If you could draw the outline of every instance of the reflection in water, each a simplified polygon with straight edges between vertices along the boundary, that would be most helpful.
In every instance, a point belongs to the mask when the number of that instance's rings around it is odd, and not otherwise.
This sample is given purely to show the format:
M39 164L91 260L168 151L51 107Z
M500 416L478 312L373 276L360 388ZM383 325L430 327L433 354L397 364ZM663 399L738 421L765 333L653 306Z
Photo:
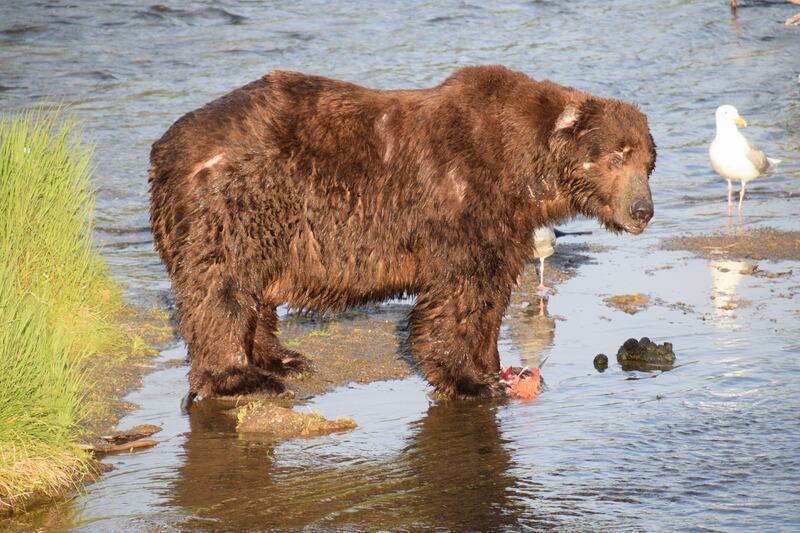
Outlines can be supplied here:
M717 325L726 329L735 329L735 324L732 320L735 316L735 311L740 303L736 296L736 290L741 281L744 274L741 272L750 267L746 262L725 260L723 261L710 261L709 268L712 279L712 294L716 317L722 320L714 320Z
M334 530L370 529L503 530L515 529L523 512L522 500L514 497L517 480L511 473L512 459L498 428L495 406L458 402L447 402L431 406L421 419L411 424L410 438L400 453L379 461L366 461L363 453L346 456L347 446L328 440L306 441L298 448L254 440L232 438L235 420L221 413L219 405L204 401L191 411L191 430L184 445L185 461L174 484L171 504L182 508L189 517L180 525L195 530L232 531L313 527ZM300 457L293 457L293 448L300 452Z
M736 217L736 224L734 229L734 219L733 215L730 211L727 215L726 224L726 231L730 234L734 233L740 235L746 232L746 218L744 213L739 212Z
M554 318L549 315L547 308L548 298L531 294L528 306L508 321L511 340L520 356L522 366L534 368L540 366L549 353L554 342L556 322Z
M185 459L179 471L172 494L173 503L185 509L191 517L196 511L196 519L201 525L204 521L199 517L209 516L222 518L227 524L230 518L228 512L232 509L242 512L246 510L253 491L269 494L276 492L270 474L272 446L231 438L235 431L235 418L222 412L219 404L209 400L195 402L190 411L190 431L184 444Z
M521 502L511 499L512 489L518 481L509 472L512 460L498 429L496 418L496 407L469 404L464 402L449 402L431 406L426 416L415 425L415 432L407 449L405 458L418 483L415 501L428 524L451 531L506 529L513 530L522 512Z

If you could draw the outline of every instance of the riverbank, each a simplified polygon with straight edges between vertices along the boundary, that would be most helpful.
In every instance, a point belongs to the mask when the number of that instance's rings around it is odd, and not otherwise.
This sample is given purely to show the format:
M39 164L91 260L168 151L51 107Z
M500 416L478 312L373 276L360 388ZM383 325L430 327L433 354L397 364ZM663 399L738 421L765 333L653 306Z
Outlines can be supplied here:
M121 287L115 282L92 244L94 194L90 187L92 149L82 144L74 122L58 113L30 112L0 120L0 256L4 257L0 270L0 356L4 367L0 377L0 516L18 513L38 503L60 497L97 475L97 463L77 447L76 442L123 413L113 398L132 388L145 369L139 359L147 356L147 344L156 342L169 326L157 317L146 317L123 302ZM117 383L104 390L102 382Z

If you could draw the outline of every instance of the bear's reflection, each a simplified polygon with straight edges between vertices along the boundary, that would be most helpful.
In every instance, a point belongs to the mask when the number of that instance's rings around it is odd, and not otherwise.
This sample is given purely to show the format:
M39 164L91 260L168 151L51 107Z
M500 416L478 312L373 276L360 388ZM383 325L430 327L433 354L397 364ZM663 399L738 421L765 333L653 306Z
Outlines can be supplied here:
M523 510L512 495L517 480L509 471L513 462L499 431L496 416L497 406L466 402L447 402L431 406L422 418L411 424L409 438L401 453L372 462L363 451L352 457L342 456L351 448L340 442L324 442L325 438L295 441L282 446L235 437L235 418L221 414L219 405L203 400L190 413L191 430L184 445L185 459L171 493L171 503L190 515L179 526L216 531L232 531L274 529L281 530L307 527L329 529L407 529L483 530L514 529Z
M430 407L426 416L415 424L416 432L405 452L405 458L416 481L415 506L428 525L451 531L479 531L515 529L522 512L519 502L513 499L513 489L518 480L510 473L512 459L498 428L496 417L497 406L479 405L469 402L446 402Z
M173 503L200 517L212 517L231 525L230 529L238 529L232 525L238 523L254 525L245 515L254 495L276 493L278 489L274 484L271 475L273 446L269 443L238 439L236 433L236 418L222 412L234 406L210 400L194 402L189 413L191 430L184 444L184 459L172 493ZM214 530L229 529L214 527Z

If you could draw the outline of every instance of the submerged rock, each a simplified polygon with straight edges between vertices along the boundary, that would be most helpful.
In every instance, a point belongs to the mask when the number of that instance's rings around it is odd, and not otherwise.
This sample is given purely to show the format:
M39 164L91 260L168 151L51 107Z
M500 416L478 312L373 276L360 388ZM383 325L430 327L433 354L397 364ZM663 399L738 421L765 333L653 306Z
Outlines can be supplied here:
M672 369L676 357L674 353L672 344L668 342L658 345L654 343L647 337L643 337L639 340L633 339L628 339L620 348L617 354L617 359L624 371L650 371L659 370L664 371Z
M237 422L237 430L241 433L257 433L274 438L283 439L301 436L306 437L353 429L358 425L353 419L341 418L334 420L329 420L316 413L300 413L290 408L284 407L267 402L253 402L236 410Z
M637 293L629 294L610 296L603 299L608 307L616 308L628 314L634 314L646 308L649 302L649 297L645 295Z

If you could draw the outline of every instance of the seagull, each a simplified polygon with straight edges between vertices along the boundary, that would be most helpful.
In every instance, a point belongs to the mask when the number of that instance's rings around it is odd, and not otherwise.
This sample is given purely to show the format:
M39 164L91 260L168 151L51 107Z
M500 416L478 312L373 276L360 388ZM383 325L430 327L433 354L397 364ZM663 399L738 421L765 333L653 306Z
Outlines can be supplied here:
M556 239L565 236L590 235L592 231L565 232L547 225L536 228L533 238L534 242L533 258L538 258L540 262L539 274L540 280L540 285L536 288L540 291L556 292L553 288L544 285L544 271L545 259L553 255L555 250Z
M732 212L733 207L732 198L732 179L740 180L741 186L738 210L741 214L746 185L750 181L771 169L781 161L767 157L763 152L745 138L739 131L737 125L747 127L747 123L739 114L736 108L730 105L722 105L716 109L716 135L709 149L709 154L712 167L716 172L728 181L728 214Z
M546 225L538 228L534 232L534 243L533 258L538 258L540 262L539 274L540 276L540 283L538 287L538 291L547 291L554 292L553 288L549 287L544 284L544 271L545 259L553 255L556 241L556 235L553 226Z

